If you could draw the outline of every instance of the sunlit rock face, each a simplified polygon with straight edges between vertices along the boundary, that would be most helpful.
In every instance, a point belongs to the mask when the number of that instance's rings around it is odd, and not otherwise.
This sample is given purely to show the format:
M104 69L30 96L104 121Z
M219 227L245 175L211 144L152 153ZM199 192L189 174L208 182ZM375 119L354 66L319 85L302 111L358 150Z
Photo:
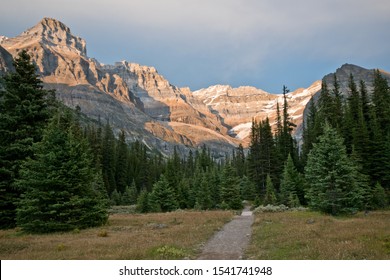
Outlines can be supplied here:
M70 28L56 19L44 18L36 25L13 38L0 36L0 75L13 70L12 57L16 57L21 50L26 50L31 56L43 81L46 88L55 89L57 98L61 100L69 107L79 106L86 115L103 123L109 121L115 131L124 130L129 141L140 140L152 149L156 148L164 154L170 154L175 148L184 155L190 149L206 144L216 156L223 156L240 144L248 147L252 121L269 118L271 125L275 126L277 103L283 109L283 95L270 93L248 86L233 88L228 85L217 85L195 91L188 88L178 88L165 79L155 68L125 61L118 62L112 65L106 65L93 58L87 56L86 40L72 34ZM298 89L286 95L289 115L298 128L294 131L299 139L302 130L301 126L305 108L312 96L318 97L321 87L321 81L316 81L310 87ZM350 72L357 78L367 81L368 88L372 85L373 71L347 64L336 71L342 90L346 92ZM333 80L333 73L323 77L331 87Z

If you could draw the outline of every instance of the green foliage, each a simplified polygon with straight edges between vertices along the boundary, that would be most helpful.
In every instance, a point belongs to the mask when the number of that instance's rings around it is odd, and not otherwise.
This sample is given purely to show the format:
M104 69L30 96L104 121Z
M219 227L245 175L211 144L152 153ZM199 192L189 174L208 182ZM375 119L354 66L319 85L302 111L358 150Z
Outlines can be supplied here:
M116 189L111 193L110 197L110 201L111 205L115 206L116 205L120 205L121 203L121 195Z
M377 182L371 192L371 196L370 207L372 209L381 209L385 208L388 204L388 200L385 189L383 188L379 182Z
M352 213L362 208L364 199L364 186L359 175L357 166L354 163L348 156L342 139L335 130L327 124L324 129L324 135L319 137L319 141L314 146L309 155L307 164L305 170L306 179L310 187L307 193L307 197L309 205L312 209L317 210L334 215L345 213Z
M0 160L0 228L7 228L15 226L16 208L15 203L21 194L20 191L13 186L15 180L19 178L19 171L24 160L33 155L32 144L41 140L42 132L51 114L51 108L55 105L54 98L54 92L43 89L41 81L36 73L35 65L30 61L30 57L26 51L22 51L14 62L15 72L7 73L0 81Z
M290 207L294 207L298 206L304 202L304 182L302 176L296 169L293 161L291 155L289 155L285 164L280 187L280 202Z
M268 117L267 119L259 123L253 120L252 125L250 151L248 157L248 174L252 181L256 184L258 191L262 196L265 194L266 180L267 175L270 174L272 178L276 181L278 180L280 171L280 156L276 148L275 143Z
M152 254L154 257L155 255L157 259L168 260L184 259L187 255L186 251L184 249L175 247L176 246L164 245L153 250Z
M266 193L264 197L263 204L266 205L270 204L271 205L275 205L277 201L275 190L272 180L269 174L267 175L266 184Z
M122 194L121 203L123 205L132 205L136 203L137 201L137 190L136 185L134 179L131 185L126 187L124 193Z
M152 211L152 208L150 198L151 194L146 191L148 190L143 189L138 197L137 204L137 211L141 213L147 213Z
M104 184L107 191L110 195L116 188L116 183L115 176L116 172L115 155L115 137L113 133L112 129L108 121L105 126L103 134L102 153L102 171Z
M178 207L178 205L174 192L170 186L168 181L164 175L162 175L159 181L154 184L150 199L152 209L157 212L167 212L176 210Z
M91 160L92 157L86 141L80 133L80 128L69 113L59 113L53 118L48 127L44 132L42 141L33 145L34 157L29 159L21 166L20 177L16 182L17 188L23 192L17 208L17 223L26 232L39 233L59 231L67 231L101 225L105 223L108 217L107 210L107 202L103 198L104 194L98 193L101 182L101 177L96 175L100 173L95 169Z
M116 190L121 193L124 193L127 185L128 179L128 146L126 142L125 132L122 130L119 135L117 142L116 148L115 173L115 182Z
M240 184L239 182L240 188L241 196L243 200L247 200L251 201L255 200L256 194L256 189L254 184L248 177L244 175L240 180Z
M200 183L197 194L195 208L205 210L210 209L212 206L211 194L209 181L206 175L204 173L201 178Z
M242 203L240 193L239 178L238 178L234 169L231 165L226 165L223 170L222 174L221 183L221 201L222 201L227 204L228 208L231 209L241 209L242 207Z

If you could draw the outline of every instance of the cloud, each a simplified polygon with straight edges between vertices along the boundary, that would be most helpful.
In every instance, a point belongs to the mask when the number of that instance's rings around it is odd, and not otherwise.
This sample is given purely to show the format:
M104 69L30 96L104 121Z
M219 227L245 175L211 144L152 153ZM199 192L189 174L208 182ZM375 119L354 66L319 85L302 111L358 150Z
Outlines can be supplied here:
M319 70L313 71L313 66L322 67L332 65L338 66L344 62L376 64L372 66L386 68L384 64L390 60L390 40L387 29L390 24L390 0L325 0L321 1L303 0L168 0L161 1L149 0L82 0L69 0L65 1L49 0L3 0L0 22L0 34L13 36L39 21L43 16L51 16L63 21L76 34L87 39L89 54L106 63L124 59L156 66L162 74L178 85L190 85L194 88L206 86L205 83L225 83L248 84L263 87L263 83L276 84L276 79L297 82L313 78L314 73L318 75Z

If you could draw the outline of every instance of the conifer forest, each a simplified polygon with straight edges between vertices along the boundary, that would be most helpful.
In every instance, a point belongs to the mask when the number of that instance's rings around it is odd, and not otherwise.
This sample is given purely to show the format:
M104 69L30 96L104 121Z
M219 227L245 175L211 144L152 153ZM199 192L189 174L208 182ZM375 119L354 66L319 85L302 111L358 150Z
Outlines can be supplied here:
M390 87L379 71L375 71L373 89L368 90L364 81L356 80L350 75L347 96L342 94L336 75L332 85L323 84L318 98L311 98L304 120L302 141L297 142L293 136L294 124L288 113L287 88L283 87L284 103L278 104L276 129L272 127L268 119L252 122L250 144L247 149L240 145L224 158L216 160L207 146L192 149L184 156L175 151L169 158L139 141L127 142L125 131L114 131L109 120L92 121L79 110L69 109L55 98L55 91L45 90L28 53L23 50L14 61L15 71L5 74L0 81L0 224L2 228L21 227L25 232L42 233L80 229L102 225L108 220L108 208L115 205L136 205L136 210L141 213L174 211L180 209L210 210L215 209L241 209L244 201L248 201L254 206L283 204L292 208L301 206L332 215L351 215L359 211L389 208L390 198Z

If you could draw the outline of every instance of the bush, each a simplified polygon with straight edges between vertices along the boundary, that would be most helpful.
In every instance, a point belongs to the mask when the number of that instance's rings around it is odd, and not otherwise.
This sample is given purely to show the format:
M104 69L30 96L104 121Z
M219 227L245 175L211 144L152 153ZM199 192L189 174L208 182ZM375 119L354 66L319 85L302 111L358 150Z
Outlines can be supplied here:
M262 205L258 207L253 210L253 213L268 213L277 212L296 211L305 211L308 209L303 207L299 207L289 208L289 207L282 204L280 205L273 205L267 204L269 205L265 206Z

